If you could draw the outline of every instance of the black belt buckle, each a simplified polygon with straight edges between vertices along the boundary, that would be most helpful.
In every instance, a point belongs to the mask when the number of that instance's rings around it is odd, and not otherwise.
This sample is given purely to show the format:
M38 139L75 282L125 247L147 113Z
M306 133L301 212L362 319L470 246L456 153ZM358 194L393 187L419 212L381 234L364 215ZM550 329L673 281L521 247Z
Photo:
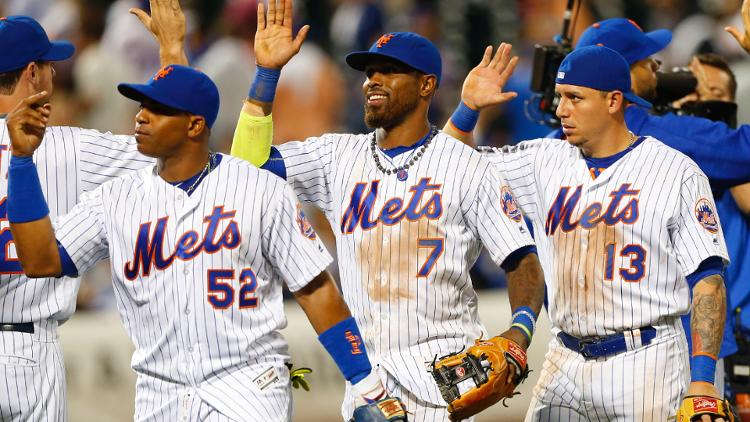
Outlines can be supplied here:
M586 359L593 359L599 356L592 355L590 351L588 346L596 344L599 340L595 338L590 338L586 339L580 339L578 342L578 353Z
M0 323L0 332L21 332L30 334L34 334L34 323Z

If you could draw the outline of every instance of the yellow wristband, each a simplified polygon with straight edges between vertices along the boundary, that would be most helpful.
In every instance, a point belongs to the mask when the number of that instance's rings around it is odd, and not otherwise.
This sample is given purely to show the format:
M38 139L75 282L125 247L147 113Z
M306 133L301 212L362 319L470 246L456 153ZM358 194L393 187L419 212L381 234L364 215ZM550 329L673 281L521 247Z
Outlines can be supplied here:
M522 331L527 337L530 342L532 338L532 334L530 330L524 325L520 323L513 323L510 328L516 328Z
M234 134L231 150L231 155L245 160L251 163L257 167L261 167L269 159L271 146L273 135L273 122L271 114L261 117L251 116L241 111Z

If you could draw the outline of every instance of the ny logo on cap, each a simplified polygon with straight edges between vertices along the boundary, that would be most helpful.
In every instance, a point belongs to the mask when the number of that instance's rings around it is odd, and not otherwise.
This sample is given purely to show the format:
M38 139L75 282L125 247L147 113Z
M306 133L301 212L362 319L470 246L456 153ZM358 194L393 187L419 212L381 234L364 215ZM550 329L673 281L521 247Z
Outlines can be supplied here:
M165 77L173 70L173 67L169 66L170 67L165 67L159 70L155 75L153 79L155 81L156 81Z
M377 44L377 48L381 48L381 47L389 42L394 36L395 35L388 33L390 34L385 34L380 37L377 41L376 44Z

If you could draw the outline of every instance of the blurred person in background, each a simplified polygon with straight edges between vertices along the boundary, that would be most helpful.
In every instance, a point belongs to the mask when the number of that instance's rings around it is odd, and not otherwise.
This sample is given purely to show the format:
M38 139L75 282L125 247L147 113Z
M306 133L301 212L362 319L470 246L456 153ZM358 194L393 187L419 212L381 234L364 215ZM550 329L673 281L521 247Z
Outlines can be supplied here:
M127 133L132 131L132 120L126 117L135 112L136 108L129 100L115 94L114 88L120 80L131 80L136 77L131 66L122 55L103 46L101 39L105 29L107 13L114 0L78 0L79 28L78 53L73 66L73 73L78 107L76 115L76 123L84 127L94 127L115 133ZM137 23L137 19L131 15L127 17Z
M186 38L188 55L192 65L207 74L218 85L222 106L212 131L210 145L214 151L228 152L237 119L237 106L243 103L245 94L236 87L247 86L252 80L252 72L241 71L245 69L254 69L255 60L252 49L252 44L255 31L257 0L190 0L185 2L187 15L191 17Z

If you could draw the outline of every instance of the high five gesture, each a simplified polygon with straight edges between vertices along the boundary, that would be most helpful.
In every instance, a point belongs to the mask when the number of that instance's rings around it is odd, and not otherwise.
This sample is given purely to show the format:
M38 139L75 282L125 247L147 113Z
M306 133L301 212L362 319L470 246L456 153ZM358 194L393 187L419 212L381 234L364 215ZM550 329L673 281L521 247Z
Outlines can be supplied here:
M257 64L264 67L274 69L280 69L295 55L299 52L301 46L310 28L308 24L303 26L295 37L292 36L293 20L293 0L268 0L269 4L267 14L263 2L258 2L257 21L257 28L254 45L255 56Z

